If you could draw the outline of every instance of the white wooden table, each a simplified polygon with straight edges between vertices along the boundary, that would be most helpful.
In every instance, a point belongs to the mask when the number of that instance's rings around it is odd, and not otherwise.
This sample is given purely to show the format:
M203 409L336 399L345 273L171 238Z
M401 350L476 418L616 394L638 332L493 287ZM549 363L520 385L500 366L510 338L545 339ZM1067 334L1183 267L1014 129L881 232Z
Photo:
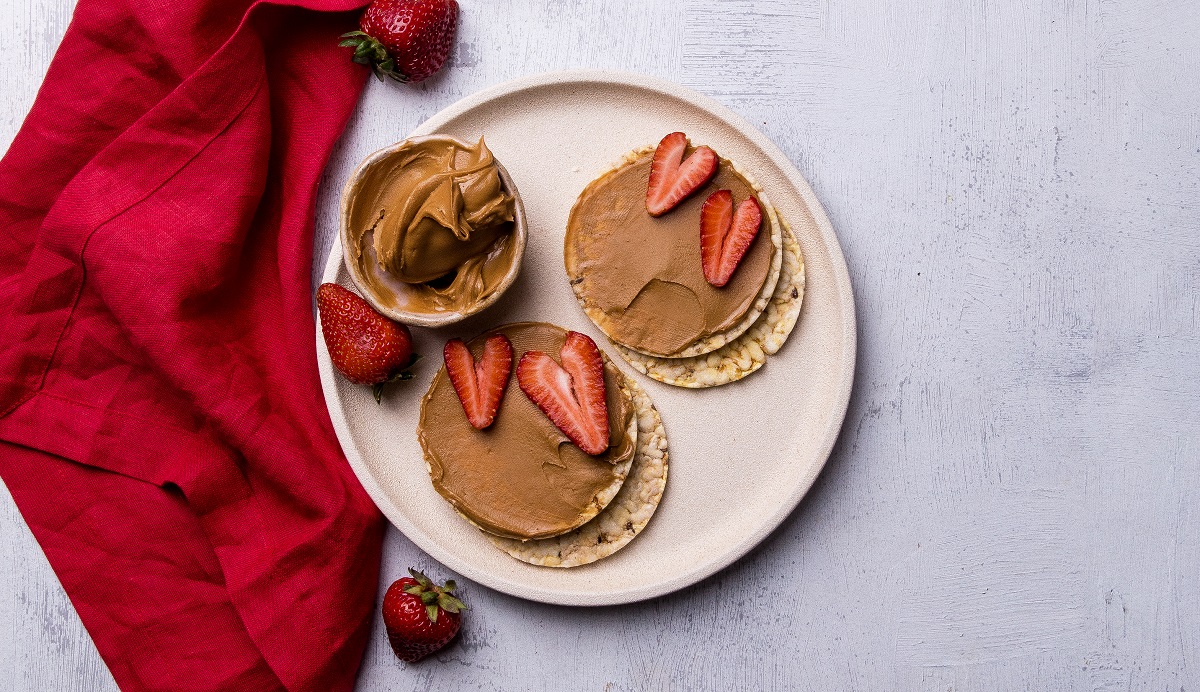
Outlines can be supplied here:
M1180 690L1200 685L1200 93L1200 4L1193 0L850 0L496 3L464 0L457 52L447 73L416 89L371 83L351 128L397 139L440 108L479 89L523 74L575 67L617 68L668 78L712 95L759 126L807 175L839 233L852 274L859 314L859 362L855 391L840 442L820 480L793 516L752 555L695 588L645 604L589 610L532 604L466 584L472 610L460 641L437 659L408 668L393 659L378 621L360 676L359 689L731 689ZM6 491L0 504L0 689L104 690L115 684ZM72 0L0 0L0 138L12 140L69 20ZM393 530L388 533L381 590L410 564L446 573ZM337 153L325 183L315 267L320 267L332 241L331 201L351 161Z

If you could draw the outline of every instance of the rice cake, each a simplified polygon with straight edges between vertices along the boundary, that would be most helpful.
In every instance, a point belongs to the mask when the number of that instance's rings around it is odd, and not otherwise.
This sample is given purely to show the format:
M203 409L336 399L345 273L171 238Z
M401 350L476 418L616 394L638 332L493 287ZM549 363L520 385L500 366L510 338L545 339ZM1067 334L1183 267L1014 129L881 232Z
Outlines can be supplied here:
M662 217L652 217L645 211L645 191L655 147L645 147L627 154L619 164L594 180L582 191L570 213L564 247L564 259L569 281L585 313L614 343L650 356L685 358L712 352L737 338L750 328L767 306L778 281L782 259L782 231L773 207L757 183L727 159L720 159L715 178ZM705 198L718 189L732 189L737 203L752 195L758 198L767 223L747 252L729 284L719 289L706 283L700 261L699 214Z
M572 443L520 389L515 373L511 376L493 426L481 431L470 426L444 366L439 370L422 402L418 436L434 488L465 518L488 532L520 539L545 538L571 531L592 519L614 498L624 481L636 451L637 415L625 377L605 356L605 379L609 412L610 446L603 455L589 456ZM567 333L563 328L543 323L519 323L500 326L467 343L476 358L480 357L485 339L493 333L503 333L511 340L514 352L514 367L524 352L540 349L557 357Z
M629 474L613 502L595 518L577 529L557 537L524 541L487 534L489 539L512 557L534 565L565 568L585 565L611 555L627 545L644 529L660 503L665 488L669 457L667 439L661 416L642 387L630 377L625 377L625 384L631 392L638 425L637 448Z
M766 363L767 357L778 352L796 324L803 302L805 279L803 254L788 222L780 214L779 219L783 229L783 259L781 275L769 305L750 330L728 344L709 354L688 358L654 358L617 345L620 356L641 373L663 383L686 388L706 388L734 382L756 371Z

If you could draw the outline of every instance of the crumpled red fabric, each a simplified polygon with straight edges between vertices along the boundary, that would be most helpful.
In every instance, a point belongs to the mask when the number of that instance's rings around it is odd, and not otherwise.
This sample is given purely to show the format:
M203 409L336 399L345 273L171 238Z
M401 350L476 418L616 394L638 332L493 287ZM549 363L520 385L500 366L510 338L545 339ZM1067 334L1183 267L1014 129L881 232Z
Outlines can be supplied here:
M0 165L0 473L119 685L128 690L346 690L352 687L366 642L376 592L383 522L340 451L323 401L317 373L310 273L315 199L323 168L353 109L368 72L336 46L338 34L353 28L358 0L186 0L153 4L137 0L81 0L30 114Z

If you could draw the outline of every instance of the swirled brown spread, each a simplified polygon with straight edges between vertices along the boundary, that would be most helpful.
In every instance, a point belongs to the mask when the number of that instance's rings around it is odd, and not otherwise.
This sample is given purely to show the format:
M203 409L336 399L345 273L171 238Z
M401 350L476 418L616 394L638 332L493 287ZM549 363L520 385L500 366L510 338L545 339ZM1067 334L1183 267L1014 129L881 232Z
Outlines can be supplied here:
M373 293L387 304L413 312L439 312L463 310L494 292L516 259L512 236L515 200L504 190L495 160L482 138L473 146L460 146L446 139L411 139L388 156L374 163L362 176L351 201L350 222L351 246L347 250Z
M721 158L717 174L708 184L661 218L652 217L646 212L645 201L653 150L648 150L632 161L596 179L583 190L570 213L565 242L566 271L593 318L611 339L641 352L668 357L680 353L695 342L735 326L747 314L768 277L774 250L768 233L760 232L730 282L723 288L712 287L705 279L701 263L700 210L706 198L719 188L732 190L735 206L754 194L751 184L726 160Z
M493 425L481 432L470 425L444 367L438 372L424 398L417 432L435 489L461 513L484 530L502 536L524 539L552 537L577 528L597 513L596 496L621 481L615 466L633 457L637 442L628 432L636 412L631 401L620 387L623 376L609 363L605 368L610 444L606 453L591 457L573 444L520 389L515 372L520 357L529 350L545 351L557 360L567 332L556 326L543 323L520 323L502 326L474 339L467 345L478 360L487 336L498 331L509 337L514 349L513 372Z

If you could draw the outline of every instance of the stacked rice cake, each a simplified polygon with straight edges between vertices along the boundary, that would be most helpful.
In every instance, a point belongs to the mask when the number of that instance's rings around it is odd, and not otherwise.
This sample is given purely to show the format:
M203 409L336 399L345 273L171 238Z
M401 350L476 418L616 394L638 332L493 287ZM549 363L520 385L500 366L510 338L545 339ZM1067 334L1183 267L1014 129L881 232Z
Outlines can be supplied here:
M616 552L643 529L661 500L667 473L667 443L660 416L643 390L606 360L604 376L609 423L609 446L602 455L588 455L573 444L521 390L515 377L511 377L493 424L485 430L474 429L466 419L445 367L438 372L423 400L418 435L435 489L466 519L512 556L534 564L563 567L586 564ZM512 342L515 362L528 350L558 354L568 333L563 328L544 323L517 323L496 328L467 343L475 358L480 358L488 335L502 333Z
M667 384L691 388L710 387L735 381L761 368L768 356L778 351L796 322L803 299L804 259L789 225L779 215L760 186L732 162L721 157L714 177L668 213L655 218L645 210L646 193L655 147L633 150L616 166L597 178L583 190L570 213L563 254L569 281L585 313L617 347L621 356L640 372ZM763 211L763 226L728 284L719 288L706 282L701 263L700 226L701 206L710 194L723 188L732 191L735 206L753 195Z

